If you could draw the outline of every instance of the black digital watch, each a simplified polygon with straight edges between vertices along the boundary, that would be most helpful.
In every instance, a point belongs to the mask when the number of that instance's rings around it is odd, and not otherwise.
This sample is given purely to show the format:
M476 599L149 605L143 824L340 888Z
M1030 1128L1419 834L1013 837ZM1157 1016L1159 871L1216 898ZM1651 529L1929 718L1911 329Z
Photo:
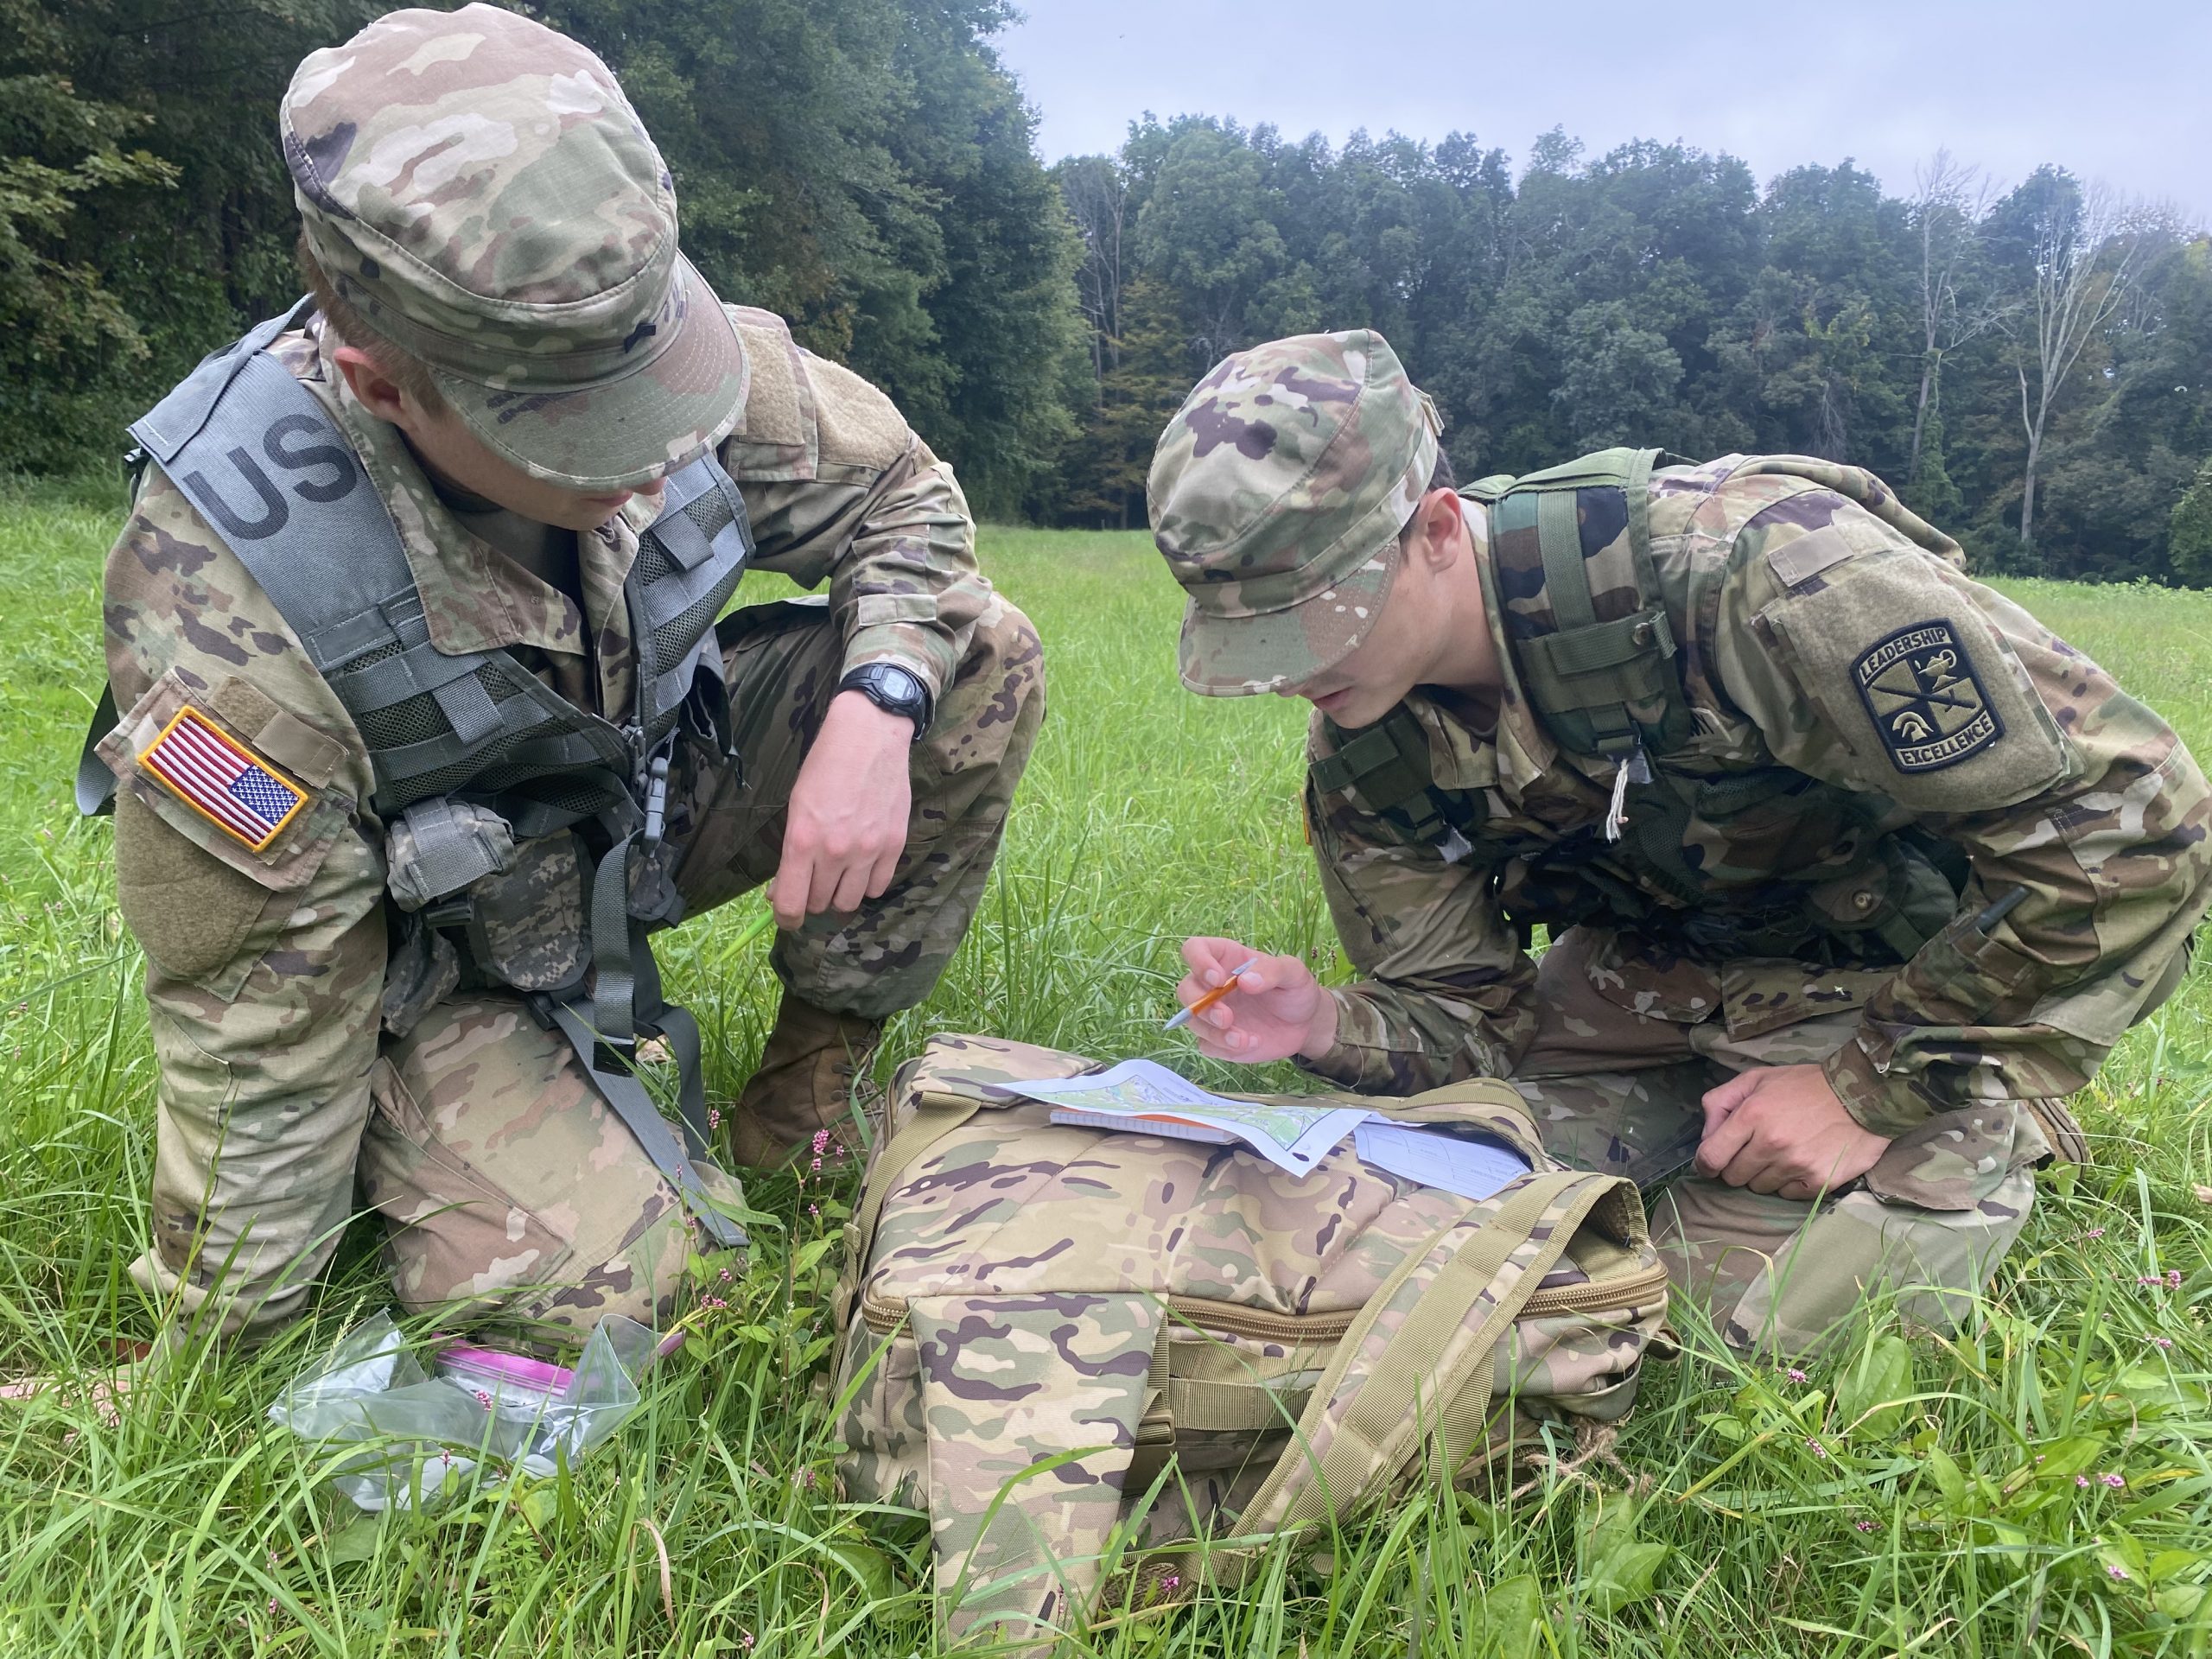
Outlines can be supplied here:
M838 690L857 690L882 709L912 719L915 727L914 741L918 742L926 733L932 717L932 700L927 686L912 671L894 664L880 662L862 665L848 672L840 682Z

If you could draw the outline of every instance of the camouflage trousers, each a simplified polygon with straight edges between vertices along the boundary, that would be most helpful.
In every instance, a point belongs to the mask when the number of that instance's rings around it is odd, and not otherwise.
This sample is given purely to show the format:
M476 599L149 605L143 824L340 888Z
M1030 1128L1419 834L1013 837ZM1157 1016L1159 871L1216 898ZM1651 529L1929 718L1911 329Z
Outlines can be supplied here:
M611 1312L651 1322L675 1292L696 1228L678 1195L593 1088L565 1040L539 1026L518 996L495 991L457 994L440 1002L402 1038L385 1037L371 1075L372 1107L357 1166L366 1198L388 1222L388 1255L398 1297L407 1307L496 1313L505 1323L586 1329ZM912 748L911 838L890 887L852 913L825 913L778 938L770 961L787 994L830 1010L876 1019L925 998L965 931L981 898L1010 804L1044 713L1041 651L1027 618L1001 601L982 620L924 741ZM725 664L744 775L718 769L696 780L685 812L672 815L683 850L677 879L690 912L714 906L764 883L778 867L786 804L802 760L836 690L843 646L823 606L786 601L744 611L725 631Z
M2025 1107L2004 1101L1938 1116L1899 1139L1864 1178L1812 1203L1762 1194L1700 1176L1690 1168L1703 1128L1702 1094L1732 1074L1752 1067L1819 1063L1840 1047L1857 1027L1856 1009L1832 1011L1735 1037L1725 1012L1718 974L1710 997L1664 997L1665 1012L1639 1011L1632 986L1608 982L1603 931L1577 927L1552 945L1539 966L1539 1029L1510 1078L1530 1105L1553 1154L1574 1166L1628 1175L1647 1192L1654 1240L1669 1261L1677 1288L1701 1304L1732 1345L1788 1355L1810 1355L1868 1305L1892 1303L1908 1325L1948 1331L1962 1318L1967 1297L1985 1286L2023 1230L2033 1200L2033 1167L2050 1149Z

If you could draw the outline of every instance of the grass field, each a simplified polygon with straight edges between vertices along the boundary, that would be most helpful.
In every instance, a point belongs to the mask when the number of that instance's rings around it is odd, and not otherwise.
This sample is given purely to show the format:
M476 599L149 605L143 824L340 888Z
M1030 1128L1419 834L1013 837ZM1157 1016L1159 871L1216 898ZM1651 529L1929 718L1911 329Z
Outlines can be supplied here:
M918 1521L840 1505L817 1381L830 1338L823 1308L844 1185L755 1185L751 1200L784 1222L681 1357L657 1372L645 1408L568 1483L495 1486L442 1510L365 1522L319 1484L322 1465L262 1415L280 1384L385 1300L372 1227L357 1225L311 1317L257 1353L189 1356L105 1421L87 1392L117 1342L149 1336L156 1322L121 1272L142 1247L154 1091L135 951L112 909L105 827L75 821L67 785L97 669L98 569L118 504L16 494L0 509L0 1371L58 1373L61 1389L0 1408L0 1655L283 1656L906 1654L930 1649ZM1157 1617L1104 1621L1077 1650L1120 1655L1767 1655L2203 1653L2212 1608L2212 976L2201 968L2179 997L2123 1046L2082 1108L2099 1156L2068 1190L2048 1186L2026 1242L1957 1341L1869 1342L1803 1379L1708 1351L1653 1368L1615 1465L1546 1477L1510 1509L1432 1493L1312 1551L1279 1548L1246 1588ZM1295 812L1300 711L1274 700L1201 702L1176 688L1170 666L1178 599L1140 536L988 532L986 562L1048 644L1052 710L984 912L935 998L894 1026L887 1065L938 1028L979 1029L1089 1052L1189 1058L1157 1037L1185 931L1226 931L1285 950L1332 948ZM2212 595L2029 583L2011 590L2212 752ZM772 998L749 899L683 931L663 958L715 1039L711 1083L728 1093L755 1055Z

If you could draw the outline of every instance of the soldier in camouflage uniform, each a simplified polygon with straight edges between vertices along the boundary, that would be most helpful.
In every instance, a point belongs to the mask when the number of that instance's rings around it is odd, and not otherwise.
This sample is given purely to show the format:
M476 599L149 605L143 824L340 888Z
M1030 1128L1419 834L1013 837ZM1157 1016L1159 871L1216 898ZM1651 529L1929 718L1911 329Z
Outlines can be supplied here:
M2120 1034L2171 995L2212 892L2212 801L2199 768L2166 722L2014 603L1965 577L1959 550L1860 469L1789 455L1656 467L1622 450L1541 474L1452 489L1434 411L1378 335L1357 333L1281 340L1228 358L1198 385L1161 436L1148 484L1155 539L1188 596L1180 674L1200 695L1294 694L1314 703L1305 813L1353 984L1324 988L1295 957L1270 957L1197 1027L1207 1053L1249 1062L1288 1058L1334 1084L1400 1095L1474 1074L1511 1078L1536 1109L1559 1156L1637 1179L1679 1278L1732 1343L1808 1352L1866 1300L1893 1294L1911 1323L1949 1325L2018 1236L2032 1200L2032 1166L2080 1141L2061 1102L2086 1084ZM1241 943L1200 938L1187 944L1186 1004L1249 954ZM1539 961L1528 950L1535 924L1554 940Z
M705 454L734 479L761 565L829 594L740 610L713 631L728 703L726 746L690 733L675 748L658 864L680 897L663 921L771 883L782 1007L763 1062L731 1111L735 1159L758 1165L849 1119L855 1070L886 1016L925 997L970 922L1043 709L1038 639L976 569L971 518L954 478L875 387L799 347L773 315L721 304L678 251L671 180L609 70L586 49L534 22L480 3L454 13L399 10L302 63L282 105L282 138L304 224L301 256L318 301L266 348L334 423L397 531L437 652L500 652L570 703L619 723L631 707L639 653L624 587L671 472ZM650 1319L674 1287L697 1221L524 994L583 973L580 836L567 830L497 849L501 870L475 883L467 930L425 926L409 823L380 817L369 741L226 536L154 464L105 569L106 658L121 718L98 752L120 781L115 834L119 906L144 950L160 1080L151 1247L132 1275L190 1318L211 1300L226 1328L270 1325L297 1311L362 1190L385 1217L401 1300L586 1327L610 1310ZM264 836L162 757L181 719L219 734L268 801L304 798ZM342 453L295 487L303 502L353 476ZM314 467L316 451L287 451L271 428L270 461ZM266 486L270 470L234 449L239 474ZM693 1174L724 1198L734 1185L702 1165Z

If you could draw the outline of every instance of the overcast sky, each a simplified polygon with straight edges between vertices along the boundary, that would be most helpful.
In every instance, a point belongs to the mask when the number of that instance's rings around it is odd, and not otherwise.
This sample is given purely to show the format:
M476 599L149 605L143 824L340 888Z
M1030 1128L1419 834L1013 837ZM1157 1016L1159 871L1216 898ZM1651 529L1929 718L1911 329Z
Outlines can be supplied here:
M1672 140L1742 156L1764 182L1789 166L1854 158L1897 194L1910 193L1915 165L1942 145L2008 186L2046 160L2139 194L2170 199L2197 222L2212 221L2212 0L1835 0L1831 5L1628 5L1618 0L1552 0L1521 5L1395 0L1022 0L1027 19L1000 37L1001 54L1043 115L1039 137L1046 158L1114 148L1138 114L1207 113L1276 124L1289 137L1317 130L1336 142L1357 127L1436 140L1456 128L1508 150L1517 173L1536 134L1560 124L1596 154L1630 137Z

